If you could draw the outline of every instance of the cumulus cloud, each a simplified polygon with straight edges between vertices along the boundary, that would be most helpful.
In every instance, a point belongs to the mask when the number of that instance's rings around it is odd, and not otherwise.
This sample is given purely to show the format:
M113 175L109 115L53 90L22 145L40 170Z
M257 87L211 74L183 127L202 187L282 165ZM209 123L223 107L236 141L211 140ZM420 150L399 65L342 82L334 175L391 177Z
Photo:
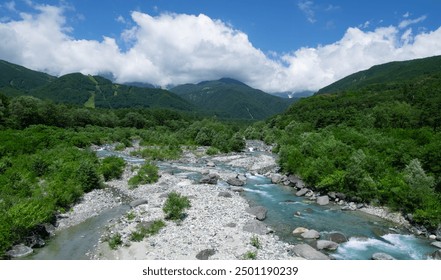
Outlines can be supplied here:
M162 86L229 77L238 79L252 86L269 92L317 90L347 75L370 67L374 65L395 60L404 60L441 54L441 27L433 31L414 34L410 28L404 30L399 26L380 27L372 31L365 31L355 27L349 28L341 39L335 43L309 48L301 48L285 54L265 53L253 46L246 34L219 20L215 20L205 15L167 14L153 16L137 11L131 14L133 25L120 34L127 46L124 51L120 49L115 38L104 37L100 40L84 40L71 37L72 29L67 26L63 8L46 5L39 5L34 7L39 12L32 14L21 14L21 20L10 20L0 24L0 58L34 69L58 75L74 72L81 72L87 74L112 73L118 82L148 82Z

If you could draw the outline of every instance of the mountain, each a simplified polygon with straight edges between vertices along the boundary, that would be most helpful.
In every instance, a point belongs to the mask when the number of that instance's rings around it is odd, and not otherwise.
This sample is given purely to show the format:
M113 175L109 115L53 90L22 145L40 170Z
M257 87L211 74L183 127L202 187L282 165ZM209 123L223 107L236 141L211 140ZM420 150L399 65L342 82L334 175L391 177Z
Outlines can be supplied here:
M202 112L214 114L220 117L225 118L231 118L255 120L264 119L275 114L283 112L294 100L280 98L250 87L242 82L228 78L223 78L215 81L206 81L196 84L185 84L169 89L173 92L199 107Z
M130 108L134 107L149 108L164 108L182 110L188 111L197 109L192 104L177 95L165 90L154 88L150 88L116 84L105 78L98 76L84 75L80 73L74 73L65 75L58 78L41 72L31 70L19 65L0 60L0 93L13 97L23 95L29 95L37 97L44 100L51 100L58 103L65 103L78 105L92 108L96 107L105 108Z
M27 91L47 84L56 79L56 77L51 76L47 74L40 72L31 70L19 65L13 64L3 60L0 60L0 88L3 92L7 92L11 95L18 94L22 91Z
M378 84L397 83L408 82L429 75L441 73L441 56L434 56L431 57L406 61L392 62L374 66L367 70L361 71L346 77L319 90L316 94L324 94L357 89Z

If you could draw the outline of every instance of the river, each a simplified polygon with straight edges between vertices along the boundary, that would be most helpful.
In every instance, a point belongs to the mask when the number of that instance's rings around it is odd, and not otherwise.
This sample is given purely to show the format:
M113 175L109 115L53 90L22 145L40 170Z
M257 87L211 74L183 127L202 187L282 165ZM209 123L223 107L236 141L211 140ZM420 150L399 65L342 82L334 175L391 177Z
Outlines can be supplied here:
M264 222L273 229L280 239L288 243L295 244L301 242L307 242L313 245L314 241L303 240L292 234L294 228L303 227L319 231L322 239L326 239L327 235L334 232L339 232L347 237L348 241L341 244L336 251L330 254L333 259L365 260L370 259L374 253L380 252L388 254L397 259L415 260L428 259L430 254L436 250L427 239L414 236L397 225L374 216L358 211L342 211L340 206L332 203L327 206L321 206L303 197L297 197L293 188L271 183L270 179L262 175L253 175L248 170L222 162L215 162L216 167L247 175L247 181L243 195L248 200L250 205L261 205L268 209L267 217ZM39 249L27 259L89 259L88 253L97 243L109 220L117 218L127 212L129 208L126 204L115 208L104 211L99 215L91 218L80 224L58 232L48 243L44 248ZM198 172L191 172L178 168L186 165L179 165L163 162L158 164L162 171L178 173L182 172L194 180L198 180L202 174ZM97 152L99 156L120 155L130 162L139 163L143 161L111 151L102 150ZM190 169L194 167L200 168L203 164L199 162L186 164ZM256 156L258 152L249 152L248 156ZM218 184L228 187L228 185L221 180Z

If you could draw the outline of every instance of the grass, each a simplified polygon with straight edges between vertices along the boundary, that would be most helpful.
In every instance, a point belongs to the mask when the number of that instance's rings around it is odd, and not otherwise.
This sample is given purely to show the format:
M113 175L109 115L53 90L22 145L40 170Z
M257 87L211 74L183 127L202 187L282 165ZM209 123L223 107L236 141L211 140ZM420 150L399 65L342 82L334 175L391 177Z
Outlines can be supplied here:
M260 249L261 247L261 246L258 236L254 236L252 237L251 238L251 242L250 242L252 246L253 246L257 249Z
M161 220L156 220L146 225L138 224L137 229L137 231L132 232L130 238L131 241L139 242L143 240L146 237L156 235L162 228L166 226L166 224Z
M244 260L255 260L257 257L257 252L249 251L245 253L243 257Z
M146 184L154 183L158 181L159 177L158 171L158 167L154 165L147 163L140 167L138 171L137 175L136 175L129 179L128 184L129 184L129 188L135 188L139 185Z

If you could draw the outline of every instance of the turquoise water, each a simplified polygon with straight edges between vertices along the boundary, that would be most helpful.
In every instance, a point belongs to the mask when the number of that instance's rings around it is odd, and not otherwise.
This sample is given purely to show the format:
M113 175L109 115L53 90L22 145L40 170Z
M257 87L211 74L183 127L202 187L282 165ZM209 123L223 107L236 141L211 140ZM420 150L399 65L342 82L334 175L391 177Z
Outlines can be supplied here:
M405 229L398 228L393 224L382 219L357 211L342 211L338 205L320 206L304 197L300 198L296 196L292 188L273 184L266 177L248 175L248 181L245 187L244 195L252 204L264 206L269 210L265 221L282 240L293 244L305 241L293 235L292 231L299 226L320 231L322 239L326 239L328 234L334 232L342 233L350 240L340 245L338 249L332 256L337 259L343 259L366 260L371 258L374 253L381 252L386 253L397 259L427 259L427 255L435 251L428 240L416 237L407 233ZM300 216L293 215L296 212L300 212Z

